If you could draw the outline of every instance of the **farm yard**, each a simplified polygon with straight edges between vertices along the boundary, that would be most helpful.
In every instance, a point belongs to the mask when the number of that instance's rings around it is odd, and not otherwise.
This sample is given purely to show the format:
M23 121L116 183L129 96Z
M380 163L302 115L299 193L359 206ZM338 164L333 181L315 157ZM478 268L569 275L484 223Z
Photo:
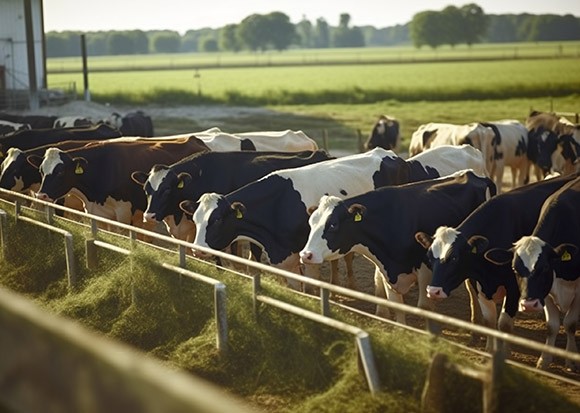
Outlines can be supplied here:
M169 255L141 245L134 260L108 252L99 253L101 264L96 272L80 269L81 289L68 293L62 253L51 237L19 223L17 229L9 218L6 264L0 276L2 284L31 297L38 304L58 314L70 317L105 335L128 343L164 362L209 380L263 411L279 412L336 411L418 411L431 356L437 351L462 364L481 365L483 356L460 350L437 338L415 334L332 306L333 317L369 330L382 384L381 394L372 397L359 373L352 338L268 308L261 308L259 324L253 319L250 282L242 277L188 260L186 267L223 281L232 295L228 297L230 332L230 352L225 358L217 353L213 341L216 329L208 296L191 283L177 282L156 265ZM258 68L228 67L228 58L222 55L219 68L200 62L177 62L178 57L146 64L135 59L96 60L89 80L94 102L75 100L62 106L46 106L35 113L103 117L113 111L124 113L138 109L152 116L156 137L198 131L217 126L227 132L294 129L303 131L336 157L357 153L379 115L388 114L401 121L404 157L413 131L426 122L464 123L502 119L525 120L531 109L574 114L580 110L580 86L579 45L575 43L564 47L542 45L549 57L523 58L535 48L508 45L499 53L519 55L517 60L499 61L432 62L433 59L457 58L451 50L423 57L424 63L314 65L291 67L274 64L277 56L253 56ZM510 367L502 383L500 411L572 411L580 406L579 387ZM465 384L465 391L446 400L443 410L481 411L481 389L472 381L450 376L447 390ZM514 334L543 343L545 337L543 314L517 314ZM82 84L81 75L74 71L74 61L49 61L49 85ZM462 286L436 308L439 313L464 320L469 320L469 300ZM356 289L372 296L374 266L360 255L355 256ZM309 309L319 304L308 297L297 296L269 278L263 282L268 293ZM469 345L469 333L448 327L442 334L445 338L483 351L485 340ZM338 294L333 300L372 314L375 305ZM534 367L538 353L514 347L512 360ZM580 381L580 374L567 371L558 357L549 371L572 381ZM84 240L89 230L73 229L66 221L58 224ZM425 320L410 315L410 325L424 330ZM491 50L461 51L481 60ZM147 65L157 66L169 61L176 69L148 70ZM74 253L82 263L85 253L79 240ZM526 387L526 397L519 400L509 395ZM416 289L404 301L414 306L418 295ZM565 347L565 335L559 334L557 347ZM396 50L401 59L416 59ZM504 183L511 186L510 174L506 172ZM198 63L200 68L196 79L192 68ZM325 263L323 280L328 280L328 268ZM355 56L368 63L373 57ZM302 56L304 63L316 59Z

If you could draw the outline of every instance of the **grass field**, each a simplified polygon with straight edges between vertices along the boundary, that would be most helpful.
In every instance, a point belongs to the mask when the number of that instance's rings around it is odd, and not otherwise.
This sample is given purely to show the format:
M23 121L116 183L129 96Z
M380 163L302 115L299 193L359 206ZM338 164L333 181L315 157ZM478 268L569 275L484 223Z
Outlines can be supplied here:
M220 127L228 132L282 129L302 129L320 142L326 130L334 148L356 150L358 131L367 136L378 114L391 114L401 121L405 148L412 132L422 123L433 122L464 123L505 118L524 120L531 109L580 112L580 42L559 43L475 45L472 49L463 46L436 50L407 48L380 48L312 50L293 50L282 53L189 54L102 57L89 59L89 84L93 100L129 108L193 106L203 104L218 105L261 106L270 110L270 116L224 119ZM49 59L49 88L75 83L80 97L83 82L78 59ZM157 131L162 134L184 133L199 130L192 119L154 118ZM279 66L280 62L309 63L316 61L335 62L340 60L351 64L328 64L293 66ZM224 67L195 70L179 68L196 64L211 64L212 58ZM423 63L367 64L385 58L408 61L412 59ZM486 56L502 57L509 60L472 60ZM226 67L234 64L255 64L255 67ZM169 70L142 70L162 66ZM77 71L64 73L57 70L69 70L75 66ZM446 58L467 59L463 61L445 61Z

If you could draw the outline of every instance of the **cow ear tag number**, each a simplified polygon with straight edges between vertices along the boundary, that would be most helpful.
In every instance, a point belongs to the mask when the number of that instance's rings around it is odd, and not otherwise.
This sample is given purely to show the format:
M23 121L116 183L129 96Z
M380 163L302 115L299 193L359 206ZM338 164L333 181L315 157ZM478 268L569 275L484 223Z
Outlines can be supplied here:
M358 211L354 216L354 220L355 222L359 222L362 221L362 216Z
M243 214L242 211L238 210L236 210L236 217L237 219L241 219L243 218Z
M570 261L571 259L571 255L568 251L564 251L561 257L561 261Z
M75 170L75 174L80 175L84 173L84 170L80 164L77 164Z

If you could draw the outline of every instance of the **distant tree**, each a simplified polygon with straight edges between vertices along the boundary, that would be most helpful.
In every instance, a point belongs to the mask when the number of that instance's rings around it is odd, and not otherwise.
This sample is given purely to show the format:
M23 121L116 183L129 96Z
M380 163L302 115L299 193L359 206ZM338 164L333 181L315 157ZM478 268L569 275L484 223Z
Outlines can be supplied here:
M410 25L410 34L414 45L419 48L425 45L427 45L434 49L445 43L443 34L445 30L444 26L445 22L441 13L433 11L423 11L414 15Z
M528 40L533 41L550 41L573 40L577 40L580 36L580 25L578 19L571 15L560 16L556 15L538 15L540 16L535 16L531 24Z
M296 39L296 35L295 26L290 22L290 18L286 14L279 12L272 12L265 16L265 22L269 36L268 37L268 43L272 45L274 49L279 51L286 50Z
M210 36L206 36L201 38L200 37L199 43L200 41L200 49L205 52L216 52L219 50L217 41L214 37Z
M107 54L107 33L101 31L99 32L94 32L90 33L87 37L87 54L94 56L101 56Z
M242 47L237 34L237 29L238 25L234 24L230 24L225 26L220 30L219 39L219 50L239 52Z
M238 36L244 46L253 51L262 50L260 51L266 50L268 42L268 31L269 27L268 20L265 16L257 14L253 14L243 19L238 28Z
M314 37L314 43L316 48L328 48L330 45L330 28L328 24L324 18L318 18L316 22L315 32Z
M197 52L199 48L198 45L198 41L199 37L196 31L188 30L182 37L181 42L181 46L180 50L183 52Z
M453 47L457 44L461 43L464 37L463 34L466 30L464 21L463 20L463 15L459 8L450 5L443 9L441 13L442 24L441 33L443 43L451 45Z
M181 42L181 36L176 32L170 31L172 32L160 32L153 35L151 40L152 44L152 48L154 52L161 53L175 53L180 50Z
M488 42L512 42L516 41L516 34L515 15L488 15L489 22L484 39Z
M462 43L465 43L470 46L475 43L479 42L485 34L488 26L489 21L482 8L476 4L472 3L460 7L460 10L462 17L460 30Z
M134 30L129 32L128 32L133 44L133 54L147 54L149 51L149 39L146 33L140 30Z
M112 31L107 38L107 48L108 54L113 55L134 54L134 45L132 37L126 32L116 31Z
M351 16L347 13L341 13L339 20L339 25L335 31L334 31L332 44L336 47L364 47L364 37L361 29L357 27L349 27Z
M297 44L304 48L311 48L315 46L314 29L312 23L303 16L301 21L296 24L295 30L298 37Z

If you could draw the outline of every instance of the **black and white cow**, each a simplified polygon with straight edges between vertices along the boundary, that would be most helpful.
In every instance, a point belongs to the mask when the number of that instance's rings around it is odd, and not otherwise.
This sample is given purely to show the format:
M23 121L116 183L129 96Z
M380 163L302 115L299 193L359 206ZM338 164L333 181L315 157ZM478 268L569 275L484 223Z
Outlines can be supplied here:
M189 219L185 219L179 205L183 200L197 201L205 192L213 192L224 194L231 192L276 170L298 167L331 159L324 150L286 153L280 152L249 152L245 151L227 152L208 152L194 154L171 165L154 165L150 172L136 171L132 174L133 180L142 186L147 196L147 208L143 216L146 221L164 221L170 234L175 237L190 242L195 238L195 224Z
M12 114L4 112L0 112L0 120L29 125L31 129L48 129L53 127L54 123L58 116L44 115L20 115Z
M23 130L27 130L31 129L30 125L21 123L17 123L9 121L4 120L0 120L0 137L8 136L12 135L17 132Z
M58 129L63 128L74 128L91 127L95 125L95 124L90 118L82 116L67 116L63 116L56 119L52 127Z
M426 289L431 277L430 271L424 266L425 250L415 241L414 234L419 231L431 233L441 225L457 225L473 210L496 192L495 185L489 178L476 176L470 169L446 177L382 188L343 200L332 196L325 196L309 218L310 232L308 241L300 253L301 261L305 263L317 264L325 260L336 259L350 252L360 253L372 261L377 267L379 274L375 273L375 288L378 296L386 294L389 300L403 303L403 297L416 282L419 287L419 299L418 306L424 308L431 307L426 295ZM405 323L405 314L397 313L397 321ZM383 309L379 307L376 314L383 315Z
M28 161L39 167L42 178L41 185L36 195L38 199L50 201L59 199L70 193L82 201L86 212L127 224L143 226L143 212L146 208L146 198L143 190L133 183L130 175L133 171L151 167L158 163L172 163L193 153L209 150L200 139L193 137L180 138L137 139L123 138L112 141L100 141L86 147L65 151L55 148L47 149L43 157L28 156Z
M130 112L123 116L117 112L113 112L110 116L100 121L120 130L124 137L125 136L154 137L154 128L152 120L150 116L145 114L143 111L138 110L134 112Z
M197 137L204 141L207 146L213 151L253 150L260 151L295 152L310 151L314 151L318 149L316 141L309 137L301 130L295 131L291 130L273 131L261 131L237 133L228 133L222 132L219 128L215 127L207 130L194 133Z
M245 239L261 246L267 255L271 264L295 272L300 272L300 259L298 253L306 243L309 231L307 209L317 204L323 195L332 195L342 198L353 196L384 186L393 185L439 177L465 168L473 163L474 155L478 155L479 169L484 169L482 155L472 147L448 147L435 149L424 157L433 163L423 163L419 160L404 160L391 151L376 148L363 154L353 155L298 168L277 171L226 195L211 193L202 195L198 208L196 203L189 201L182 202L180 206L187 212L193 213L193 219L197 227L195 244L221 250L237 239ZM450 171L454 162L455 169Z
M433 236L425 232L417 232L416 240L427 249L427 257L433 272L432 280L427 289L428 297L434 299L445 299L465 280L469 279L476 283L479 294L479 302L487 327L498 327L502 331L512 332L513 318L518 311L519 289L515 276L510 265L491 262L484 257L489 249L509 249L513 243L523 236L531 233L537 221L543 203L554 192L574 178L567 176L529 184L491 198L474 211L456 227L442 226L435 231ZM504 301L498 325L496 314L496 304ZM488 340L488 350L492 343Z
M376 147L381 147L388 150L396 151L398 149L401 140L400 127L398 120L388 115L381 115L373 127L370 135L365 144L365 149L370 150Z
M545 177L552 172L556 172L562 174L566 174L576 172L578 163L577 161L580 154L580 125L575 125L566 119L553 113L532 111L526 120L526 127L528 131L529 148L528 155L530 159L536 167L537 171L536 174L538 178Z
M523 287L521 307L524 311L545 311L548 332L545 344L554 346L560 327L560 311L565 314L563 323L567 338L566 351L578 352L575 338L576 326L580 312L580 217L578 213L580 209L580 178L576 178L548 197L544 203L537 223L532 233L519 239L509 251L497 250L488 255L488 259L501 262L510 262ZM537 363L538 368L547 369L552 361L552 355L543 352ZM575 370L576 366L568 359L565 364L568 369Z
M512 188L526 184L529 180L530 161L528 157L528 132L525 126L520 122L516 120L508 119L482 123L483 126L488 127L493 131L494 135L492 143L494 157L492 169L490 175L496 184L498 189L498 193L502 193L502 185L505 167L510 167L512 176Z
M120 137L121 133L119 130L107 125L98 125L93 127L85 128L38 129L24 130L15 133L10 136L0 138L0 160L4 158L5 154L9 148L18 148L22 150L26 150L41 146L68 140L105 140Z
M460 125L456 124L440 123L428 123L419 126L417 130L412 134L409 149L409 155L414 156L422 152L427 149L443 145L455 145L470 144L480 150L484 156L488 170L491 171L493 160L492 154L493 154L490 144L493 138L493 132L488 128L478 123L472 123Z

